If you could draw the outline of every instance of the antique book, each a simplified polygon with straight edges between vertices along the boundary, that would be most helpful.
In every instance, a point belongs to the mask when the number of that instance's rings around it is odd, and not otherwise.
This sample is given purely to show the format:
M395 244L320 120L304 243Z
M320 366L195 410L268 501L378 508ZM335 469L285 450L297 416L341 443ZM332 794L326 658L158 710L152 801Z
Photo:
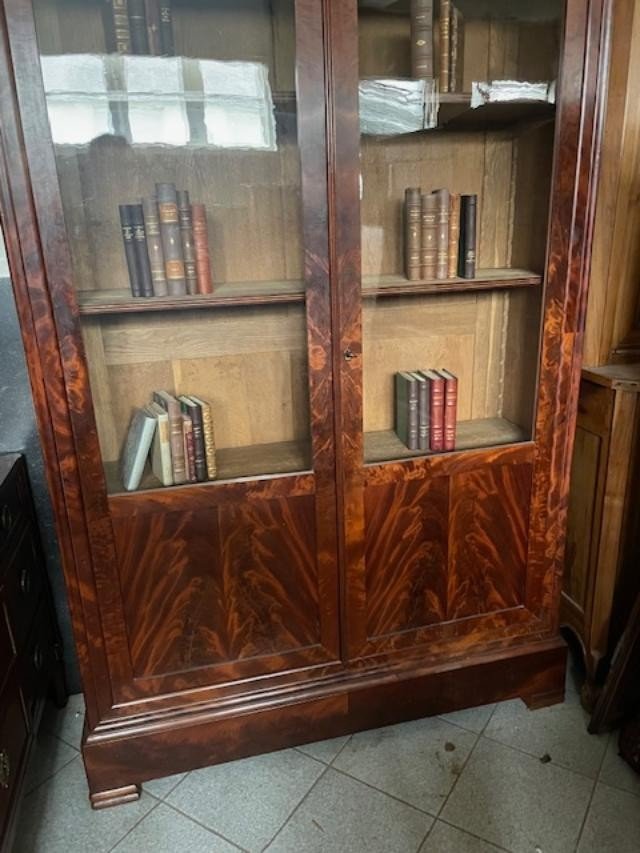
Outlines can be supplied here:
M130 205L131 224L133 229L133 236L136 258L136 264L138 272L138 278L141 290L141 295L147 297L154 295L152 279L146 235L144 219L143 208L141 204Z
M444 411L445 379L435 370L420 371L428 381L429 385L429 448L433 451L442 451L444 448Z
M411 450L418 450L419 434L418 387L418 382L414 374L407 372L400 372L395 374L396 408L396 433L399 439Z
M213 288L209 247L206 209L204 204L195 203L191 205L192 223L192 228L195 256L197 284L197 292L203 294L209 294L213 292Z
M131 50L132 54L145 55L149 54L147 24L145 14L145 0L128 0L128 11L131 45Z
M202 414L203 432L205 447L205 455L208 479L216 479L217 473L215 439L213 419L211 405L207 402L191 394L190 397L199 407Z
M450 91L450 64L451 42L451 0L440 0L439 33L439 89L441 93L446 93Z
M121 469L122 483L125 490L134 491L139 487L147 458L148 457L157 423L155 416L149 409L135 409L129 428L121 461Z
M405 193L404 218L405 236L405 275L410 280L421 280L421 231L422 226L421 195L421 188L406 188Z
M196 266L196 257L195 253L191 206L188 191L177 191L177 199L179 220L185 271L186 288L188 294L193 295L198 293Z
M175 54L173 29L171 0L159 0L160 30L160 46L161 54L171 56Z
M474 278L476 273L477 207L477 195L461 195L460 230L460 243L458 273L460 277L470 279Z
M154 296L166 296L168 293L164 259L160 230L157 202L156 197L146 197L142 202L147 245Z
M187 482L197 482L197 478L195 464L195 452L193 432L193 425L192 420L189 414L182 412L182 425L184 446L186 474Z
M433 62L433 0L411 0L410 11L411 55L411 76L418 79L423 78L432 78L434 69Z
M456 376L446 369L437 369L440 376L444 378L445 382L444 396L443 441L443 448L446 452L455 450L456 444L457 414L458 380Z
M436 194L430 193L421 196L421 203L422 218L421 227L421 279L435 279L437 271L438 245L438 200Z
M149 52L152 55L161 55L160 30L160 0L144 0L144 5L146 21Z
M450 192L446 189L440 189L434 192L437 198L437 256L436 279L440 280L449 278L449 224L450 202Z
M458 8L452 2L451 7L450 30L450 64L449 87L451 92L463 92L463 73L464 51L464 17Z
M192 425L194 460L194 471L197 482L205 482L208 478L206 460L206 451L204 438L203 417L202 411L199 405L191 398L184 395L177 397L181 404L183 413L189 415Z
M107 52L123 54L129 54L131 50L131 42L127 0L106 0L103 8L104 12L105 39Z
M417 371L412 373L418 384L418 450L429 450L429 383L422 373Z
M173 486L173 470L171 452L170 432L168 414L158 403L152 402L147 408L155 415L157 423L156 431L154 435L151 454L153 475L165 486Z
M169 295L177 296L186 294L186 288L185 271L177 203L177 193L174 183L157 183L156 188L161 238L165 264L165 273Z
M164 391L153 391L153 401L159 404L168 414L171 451L173 470L173 479L175 484L181 484L187 482L184 446L182 413L179 401L171 393Z
M134 297L138 297L142 296L142 289L138 267L136 247L134 239L134 233L132 209L132 205L119 205L119 212L125 255L128 271L131 291Z
M459 242L460 232L460 194L454 193L450 193L450 200L449 227L449 255L448 278L456 278L458 274Z

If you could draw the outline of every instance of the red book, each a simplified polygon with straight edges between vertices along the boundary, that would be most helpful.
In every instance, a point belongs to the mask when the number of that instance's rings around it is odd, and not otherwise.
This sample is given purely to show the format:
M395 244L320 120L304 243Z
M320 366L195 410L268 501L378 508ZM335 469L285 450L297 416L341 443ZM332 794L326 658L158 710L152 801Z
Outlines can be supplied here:
M432 451L444 451L444 422L445 400L445 379L435 370L420 371L429 382L429 449Z
M456 376L449 371L444 369L439 369L437 372L445 379L444 402L444 451L455 451L456 443L457 411L458 381Z
M212 276L209 249L206 210L204 204L193 203L191 207L193 241L195 253L197 292L203 294L209 294L213 292Z

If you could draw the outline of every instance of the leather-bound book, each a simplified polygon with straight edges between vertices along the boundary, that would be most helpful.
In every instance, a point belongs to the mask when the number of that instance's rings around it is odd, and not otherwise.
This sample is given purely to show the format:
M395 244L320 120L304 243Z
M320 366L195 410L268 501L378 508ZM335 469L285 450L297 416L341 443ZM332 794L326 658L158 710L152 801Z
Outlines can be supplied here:
M446 369L438 369L438 373L445 379L444 402L444 429L443 448L446 452L455 450L456 444L457 416L458 380L456 376Z
M405 237L405 275L410 280L421 280L421 231L422 226L421 193L421 188L406 188L405 193L404 215Z
M411 450L418 450L419 440L418 382L414 374L407 372L400 372L395 374L396 404L396 433L399 439Z
M436 280L443 280L449 278L449 229L450 207L450 192L446 189L440 189L434 192L437 198L437 257Z
M143 209L142 204L135 204L130 206L134 242L140 287L142 296L149 297L154 295L145 228Z
M177 197L178 211L185 271L186 288L188 294L193 295L198 293L196 265L196 260L192 221L192 212L188 191L177 191Z
M138 297L142 296L142 290L138 268L136 248L134 238L134 232L132 210L133 205L119 205L119 213L125 254L129 276L131 292L134 297Z
M474 279L476 274L477 226L477 194L461 195L460 232L460 244L458 274L461 278Z
M153 402L147 408L156 416L157 426L152 445L152 472L164 487L173 485L173 471L168 413L157 402Z
M455 193L450 193L449 233L449 259L448 278L456 278L458 274L459 242L460 232L460 212L461 198L459 194Z
M197 482L197 478L195 464L195 450L193 432L193 424L190 415L183 412L182 417L183 439L184 443L185 463L187 482Z
M151 55L161 55L160 30L160 4L159 0L144 0L144 5L147 29L149 51Z
M194 203L191 207L193 239L194 244L197 282L197 292L203 294L213 293L213 288L211 266L209 247L207 218L205 205Z
M429 384L426 378L418 371L411 374L415 377L418 384L418 449L425 451L429 449Z
M410 13L411 41L411 57L412 77L418 79L428 79L433 78L433 0L411 0Z
M159 0L160 30L160 46L161 54L171 56L175 55L172 15L171 0Z
M106 0L104 7L104 15L105 39L107 52L123 54L129 54L131 50L131 42L127 0Z
M169 295L173 296L186 295L185 271L177 203L177 193L174 183L156 183L156 189L161 237L165 266L165 273Z
M202 415L203 432L205 447L205 454L208 479L215 479L217 475L216 452L213 418L210 403L190 394L190 398L197 404L201 411Z
M429 446L430 450L438 452L444 450L444 423L445 379L435 370L420 371L428 381L429 385Z
M439 89L441 93L446 93L450 91L450 65L451 43L451 0L440 0L439 35Z
M156 197L149 197L142 200L144 220L153 289L154 296L166 296L168 292L163 251L161 238L157 202Z
M437 271L438 243L438 199L435 194L431 193L422 196L421 259L421 279L435 279Z
M131 50L132 54L145 55L149 53L147 25L145 14L145 0L128 0L128 6L129 24L131 40Z
M194 400L187 396L182 395L178 397L181 404L183 413L189 416L192 424L192 428L194 459L194 470L197 482L205 482L208 478L206 460L206 453L204 437L203 416L201 408Z
M449 86L451 92L463 92L463 86L464 41L464 17L458 8L453 3L451 7L450 30L450 63Z
M153 401L157 403L167 412L169 420L169 427L173 473L174 484L182 484L187 482L185 453L184 448L183 423L181 406L176 397L166 391L153 391Z

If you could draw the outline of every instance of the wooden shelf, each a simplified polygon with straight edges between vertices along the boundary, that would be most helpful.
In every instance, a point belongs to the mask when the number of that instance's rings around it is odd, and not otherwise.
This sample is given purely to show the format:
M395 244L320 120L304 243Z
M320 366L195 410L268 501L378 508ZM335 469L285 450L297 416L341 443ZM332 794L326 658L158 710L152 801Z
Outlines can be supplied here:
M520 427L502 418L491 418L487 419L458 422L456 451L475 449L520 442L529 440L530 436ZM365 433L365 464L377 464L381 462L434 454L428 452L409 450L397 436L393 430Z
M552 120L555 115L555 104L542 101L520 100L488 103L472 109L470 93L447 93L441 95L438 122L438 129L453 130L475 130L498 129L519 124Z
M364 276L363 281L363 296L367 298L383 296L428 294L528 287L541 285L542 276L526 269L481 269L475 279L458 278L443 280L430 280L410 281L403 276L392 275L376 276Z

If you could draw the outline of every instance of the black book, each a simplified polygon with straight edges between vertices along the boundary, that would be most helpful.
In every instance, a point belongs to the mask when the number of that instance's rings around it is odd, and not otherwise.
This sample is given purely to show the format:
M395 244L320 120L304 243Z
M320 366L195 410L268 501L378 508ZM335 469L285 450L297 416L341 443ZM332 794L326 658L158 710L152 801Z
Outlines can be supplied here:
M174 41L172 22L172 15L171 0L160 0L160 48L163 55L173 56L175 54Z
M477 228L477 195L461 195L460 230L458 274L462 278L471 279L475 278L476 272Z
M145 11L145 0L128 0L128 11L131 46L131 50L133 54L144 55L149 55L148 32Z
M130 285L131 291L134 297L142 296L142 291L137 262L137 256L136 247L134 239L134 233L132 209L133 205L119 205L119 211L124 248L129 275Z
M206 460L206 453L202 409L197 403L187 396L182 395L178 397L181 406L182 412L190 416L192 423L192 430L194 450L194 462L196 481L201 482L208 480L208 474Z
M131 221L133 228L133 235L138 273L138 278L141 291L141 295L146 297L154 295L153 282L150 265L144 220L143 207L141 204L130 205L131 211Z
M396 433L399 439L411 450L419 450L419 435L418 380L414 374L407 372L400 372L395 374L396 406Z

